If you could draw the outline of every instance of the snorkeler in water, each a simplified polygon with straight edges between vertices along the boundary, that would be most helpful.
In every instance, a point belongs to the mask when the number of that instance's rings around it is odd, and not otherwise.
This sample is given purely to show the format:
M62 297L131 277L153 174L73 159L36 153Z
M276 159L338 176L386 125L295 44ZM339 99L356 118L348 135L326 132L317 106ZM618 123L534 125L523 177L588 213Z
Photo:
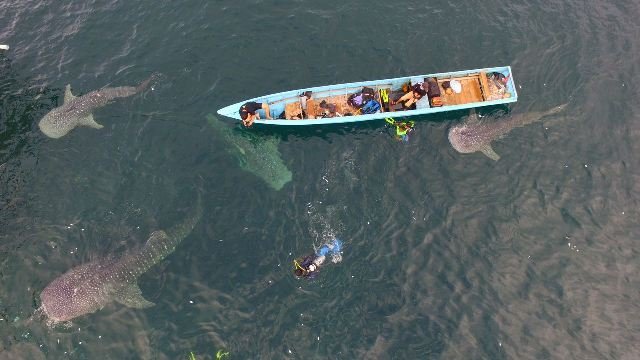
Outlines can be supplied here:
M294 269L295 275L299 277L314 278L319 270L320 267L326 258L325 256L316 256L315 254L311 254L300 260L294 260L295 271Z
M392 118L385 118L385 120L390 126L395 126L395 138L400 141L407 142L409 141L409 134L414 131L414 127L415 123L412 121L406 121L404 122L396 121Z
M308 278L310 279L316 276L320 268L325 261L327 256L339 256L341 252L342 244L341 240L337 239L333 239L330 243L322 245L316 252L305 257L299 260L298 259L294 260L294 272L296 276Z

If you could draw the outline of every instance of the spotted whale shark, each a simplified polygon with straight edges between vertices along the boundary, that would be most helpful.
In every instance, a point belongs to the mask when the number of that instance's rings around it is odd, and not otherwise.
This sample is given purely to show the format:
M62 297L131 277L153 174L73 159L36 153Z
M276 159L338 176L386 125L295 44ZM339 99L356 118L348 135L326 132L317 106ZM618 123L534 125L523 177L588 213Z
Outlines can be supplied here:
M292 180L292 173L284 162L278 149L280 141L276 136L270 135L259 135L252 132L235 128L231 128L211 114L207 114L207 118L209 123L219 139L225 146L226 151L236 159L240 167L244 170L252 173L264 180L268 185L277 191L281 190L286 184Z
M452 127L448 134L449 141L454 149L461 153L466 153L481 152L490 158L496 161L501 157L495 152L491 146L491 142L509 133L512 129L530 124L547 116L558 113L564 109L567 104L564 104L545 111L537 112L530 112L522 114L513 115L506 119L494 122L480 121L472 108L469 118L463 124Z
M68 321L80 316L91 313L101 309L110 302L115 301L133 308L144 308L155 305L143 297L137 281L140 276L171 253L182 240L189 235L202 216L202 202L199 196L197 202L192 209L188 217L182 222L165 231L163 230L154 231L143 246L137 251L130 252L117 259L106 258L77 266L52 281L40 294L41 305L37 311L45 315L49 324L54 324Z
M65 135L78 126L85 126L97 129L103 128L103 126L94 120L92 112L96 109L106 105L115 99L128 97L138 93L144 90L151 85L153 81L159 77L159 74L155 73L137 86L106 87L101 89L92 91L84 95L77 97L72 94L70 84L66 85L63 105L53 109L44 116L38 124L41 131L47 136L53 138L59 138Z

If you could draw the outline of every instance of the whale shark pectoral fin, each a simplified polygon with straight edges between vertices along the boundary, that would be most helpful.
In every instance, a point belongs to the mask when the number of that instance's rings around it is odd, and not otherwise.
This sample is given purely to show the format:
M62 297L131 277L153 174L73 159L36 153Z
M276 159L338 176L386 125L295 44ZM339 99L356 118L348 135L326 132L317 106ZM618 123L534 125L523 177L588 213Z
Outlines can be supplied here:
M480 151L488 157L495 161L497 161L501 158L500 157L492 148L490 144L487 144L480 149Z
M81 119L80 122L83 125L97 129L102 129L103 127L103 125L97 123L94 119L92 114L90 114L84 118Z
M234 143L233 145L235 146L242 155L246 155L246 151L240 146Z
M128 307L141 309L150 307L155 305L154 303L147 300L142 296L141 290L137 284L126 284L115 294L114 300Z
M467 124L476 124L480 122L479 118L477 115L475 108L471 108L469 114L467 121Z
M64 103L66 103L76 98L72 93L71 90L70 84L67 84L65 90L64 99Z

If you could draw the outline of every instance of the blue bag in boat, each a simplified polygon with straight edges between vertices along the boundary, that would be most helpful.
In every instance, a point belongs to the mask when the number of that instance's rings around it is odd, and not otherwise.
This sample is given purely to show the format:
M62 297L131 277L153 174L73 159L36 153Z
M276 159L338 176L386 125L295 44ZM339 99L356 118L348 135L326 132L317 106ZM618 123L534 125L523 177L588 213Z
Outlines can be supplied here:
M381 107L380 103L375 100L369 100L369 101L365 103L363 107L361 109L362 114L372 114L376 113L380 111Z

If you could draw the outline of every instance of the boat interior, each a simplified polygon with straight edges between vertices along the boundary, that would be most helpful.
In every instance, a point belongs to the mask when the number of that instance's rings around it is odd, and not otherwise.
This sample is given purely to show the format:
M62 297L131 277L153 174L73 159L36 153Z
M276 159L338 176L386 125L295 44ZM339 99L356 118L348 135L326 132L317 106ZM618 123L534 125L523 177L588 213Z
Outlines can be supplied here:
M480 71L451 76L403 78L393 80L387 84L381 83L375 85L332 89L312 92L308 91L296 96L269 102L273 117L283 119L296 120L358 115L371 113L372 108L365 108L362 104L355 103L349 99L365 93L365 101L374 100L380 105L373 107L374 112L392 112L475 103L511 97L508 87L508 81L510 74L506 73ZM409 107L405 107L405 103L397 102L402 96L414 90L418 86L425 90L426 94Z

